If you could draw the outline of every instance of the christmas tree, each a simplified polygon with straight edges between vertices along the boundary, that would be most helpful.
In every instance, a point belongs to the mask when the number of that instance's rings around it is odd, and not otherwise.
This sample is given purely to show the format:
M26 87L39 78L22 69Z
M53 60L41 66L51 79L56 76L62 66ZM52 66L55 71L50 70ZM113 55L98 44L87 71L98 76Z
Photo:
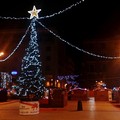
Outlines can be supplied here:
M39 98L43 97L44 91L44 82L45 80L43 76L42 78L42 72L41 67L42 67L40 59L39 45L38 42L36 28L36 23L35 25L36 17L34 16L30 18L32 19L31 20L30 29L31 27L30 35L30 39L29 44L26 50L26 53L22 60L21 71L20 75L18 79L19 87L19 95L21 100L32 100L41 99ZM36 14L32 14L34 15ZM35 13L35 10L34 11Z

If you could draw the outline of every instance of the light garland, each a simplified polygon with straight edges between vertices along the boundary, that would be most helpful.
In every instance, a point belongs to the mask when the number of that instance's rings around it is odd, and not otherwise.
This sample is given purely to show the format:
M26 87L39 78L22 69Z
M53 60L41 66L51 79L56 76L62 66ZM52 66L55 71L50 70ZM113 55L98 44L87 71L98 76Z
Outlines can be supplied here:
M4 17L0 16L1 19L14 19L18 20L23 19L33 19L31 18L36 17L37 19L41 19L53 17L53 16L58 15L70 9L75 6L76 6L82 2L85 0L80 0L80 1L75 3L63 10L48 16L49 15L42 17L39 18L38 15L38 14L41 10L42 9L37 10L35 6L33 6L33 10L27 12L31 14L30 18L24 17L17 18L15 17ZM49 29L44 25L40 22L36 20L41 26L56 37L60 39L60 40L64 42L70 46L82 52L95 57L107 59L120 59L120 56L105 56L93 53L80 48L74 45L69 42L68 42L60 37L60 36L55 34L54 32ZM23 40L27 34L29 30L30 26L30 24L25 33L16 47L5 59L0 60L0 62L3 62L7 60L14 54L21 44Z
M76 77L79 77L79 75L68 75L64 76L57 76L57 79L62 80L69 80L70 79L75 80Z
M42 27L52 34L56 37L60 39L60 40L64 42L70 46L82 52L95 57L107 59L120 59L120 56L116 57L118 56L112 56L114 57L110 56L104 56L97 54L95 54L91 52L89 52L74 45L67 41L63 39L58 35L54 33L54 32L49 29L44 25L40 22L36 20Z
M47 15L42 17L36 18L39 19L44 19L53 17L53 16L61 14L67 11L68 10L69 10L74 7L85 1L86 0L79 0L81 1L77 2L76 3L71 5L63 10L60 11L52 14L51 15ZM31 16L30 18L26 17L18 17L20 18L14 17L4 17L0 16L0 19L9 19L20 20L27 19L31 19ZM35 9L36 9L36 8L35 7Z
M74 45L69 42L68 42L60 37L61 36L57 35L52 31L45 26L40 22L36 20L42 27L52 34L56 37L60 39L60 40L64 42L70 46L84 53L95 57L107 59L120 59L120 56L113 56L115 57L109 56L104 56L97 54L95 54L93 53L80 48ZM0 60L0 62L3 62L9 59L16 51L19 47L23 41L29 30L30 26L30 24L26 31L24 35L23 34L22 38L14 50L4 59Z
M3 62L7 60L14 54L21 44L26 36L29 30L30 26L31 25L29 25L25 33L22 37L20 41L14 50L5 58L1 60L0 61L1 62Z
M71 5L63 10L62 10L51 15L44 16L39 18L40 19L50 18L56 15L62 14L62 13L66 12L66 11L71 9L71 8L76 6L85 1L86 0L79 0L81 1L77 2L76 3Z

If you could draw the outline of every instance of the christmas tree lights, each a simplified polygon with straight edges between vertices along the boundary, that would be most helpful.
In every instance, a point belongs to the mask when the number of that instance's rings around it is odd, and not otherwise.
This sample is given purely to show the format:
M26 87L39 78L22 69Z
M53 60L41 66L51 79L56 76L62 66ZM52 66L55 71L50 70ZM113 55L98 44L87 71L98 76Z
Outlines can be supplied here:
M22 62L21 68L21 72L20 76L18 80L19 84L19 93L20 99L24 99L33 100L38 99L42 97L44 93L44 80L45 80L42 76L42 72L41 68L42 66L40 60L40 56L39 47L37 39L36 24L35 25L36 17L33 17L31 21L31 26L30 39L28 47L26 50L26 55L23 57Z

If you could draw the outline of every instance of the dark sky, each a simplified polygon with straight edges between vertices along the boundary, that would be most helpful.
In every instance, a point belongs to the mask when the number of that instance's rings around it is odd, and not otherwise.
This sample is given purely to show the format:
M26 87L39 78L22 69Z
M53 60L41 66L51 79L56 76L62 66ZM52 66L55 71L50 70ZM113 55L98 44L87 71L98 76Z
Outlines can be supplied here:
M46 19L41 20L41 22L49 28L53 28L57 30L57 34L61 36L61 38L62 38L79 47L80 42L82 41L103 38L110 38L119 34L120 34L120 7L119 0L85 0L85 1L69 10L59 15ZM43 10L39 13L39 17L53 14L62 10L77 2L79 2L79 0L22 0L15 0L17 1L12 0L8 1L9 0L4 0L0 5L0 16L7 17L28 17L31 15L26 11L32 10L33 6L34 5L35 5L37 9L41 9ZM0 19L0 30L4 29L8 29L10 27L16 27L16 28L21 26L26 29L29 22L25 21L24 25L22 20L21 20L17 23L21 24L19 25L13 23L17 21L15 20L8 20ZM74 50L75 49L71 48L73 53L74 55ZM76 58L79 56L77 54ZM2 45L1 40L0 43ZM79 52L75 53L79 54Z
M54 16L54 17L42 20L40 21L43 23L48 27L52 27L56 29L61 37L69 41L69 40L76 43L77 42L81 40L88 39L92 39L96 37L102 37L102 36L106 37L110 35L116 34L116 32L118 32L120 24L120 11L119 0L111 0L113 1L107 0L85 0L85 1L69 10L59 15ZM31 15L26 11L32 10L33 5L35 5L37 9L42 9L42 10L39 14L40 18L42 16L50 15L52 14L60 11L79 1L80 0L63 0L65 1L57 0L24 0L23 2L20 0L15 1L9 0L11 1L4 0L0 5L0 16L11 17L28 17ZM13 21L9 20L9 24L13 24ZM5 26L7 25L5 24L1 24ZM3 23L7 20L3 20L5 21Z

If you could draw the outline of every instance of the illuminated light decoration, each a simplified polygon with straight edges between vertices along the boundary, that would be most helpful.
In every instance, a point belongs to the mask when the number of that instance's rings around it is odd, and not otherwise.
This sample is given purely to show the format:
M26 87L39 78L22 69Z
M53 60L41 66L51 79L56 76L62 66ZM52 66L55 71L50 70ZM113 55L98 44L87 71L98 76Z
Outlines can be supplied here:
M38 19L39 18L38 15L38 13L42 10L40 9L37 10L35 6L32 7L34 8L30 11L27 12L31 14L30 17L31 20L34 16L35 17Z
M66 80L67 84L71 84L74 85L78 83L76 81Z
M50 18L56 15L62 14L62 13L66 12L66 11L71 9L71 8L76 6L85 1L83 0L78 1L80 2L76 2L76 3L71 5L63 10L60 11L51 15L49 15L42 17L38 18L41 19Z
M49 29L44 25L40 22L38 21L37 21L42 27L52 34L57 38L64 42L70 46L82 52L95 57L107 59L120 59L120 56L104 56L90 52L85 50L78 47L63 39L58 35L53 32L53 31Z
M0 87L3 88L7 88L7 84L8 86L11 82L12 84L12 76L9 74L5 72L0 72Z
M46 83L47 88L48 87L50 86L50 82L48 80Z
M31 27L30 35L30 39L29 44L26 50L26 53L22 60L21 70L20 75L17 81L18 81L19 85L18 84L19 88L19 92L18 90L20 98L20 99L24 99L26 98L30 99L30 96L33 96L32 100L37 99L37 100L41 98L43 96L45 87L44 86L44 82L45 78L43 77L42 76L42 72L41 68L42 66L40 61L40 57L39 46L37 36L36 27L35 20L36 22L36 17L35 17L31 20L30 29Z
M59 89L61 85L59 81L57 86Z
M17 75L19 73L16 71L12 71L11 74L13 75Z
M37 21L39 24L51 33L62 41L69 45L70 46L84 53L95 57L107 59L120 59L120 56L105 56L93 53L80 48L74 45L69 42L68 42L60 37L61 36L57 35L49 29L45 27L42 23ZM84 3L84 0L79 0L81 1L74 3L76 4L73 4L69 7L63 10L58 12L59 13L55 13L51 15L38 18L38 19L42 19L52 17L56 15L60 14L70 9L75 6L76 6L82 2L83 1ZM9 59L16 51L21 44L27 33L29 29L29 26L25 34L22 38L21 40L13 51L4 59L0 60L0 62L3 62ZM19 19L17 20L24 19L30 19L31 17L30 18L22 17L24 18L19 17L21 18L11 17L4 17L0 16L1 19L17 19L15 20ZM36 8L32 7L34 8L33 11L36 12ZM39 14L34 15L33 13L34 16L38 15ZM30 10L29 12L31 12Z
M41 22L37 21L41 26L47 30L56 37L60 39L60 40L64 42L70 46L84 53L95 57L107 59L120 59L120 56L113 56L115 57L109 56L104 56L90 52L80 48L74 45L69 42L68 42L60 37L61 36L57 35L52 31L43 25ZM22 37L20 41L14 50L5 58L0 60L0 62L3 62L9 59L16 51L19 47L26 36L29 30L30 26L30 24L26 31L24 35Z
M57 76L57 79L62 80L69 80L70 79L75 80L76 77L79 77L79 75L69 75L65 76Z
M0 62L3 62L7 60L14 54L21 44L26 36L29 30L30 26L31 25L29 25L26 31L25 32L25 33L22 37L20 41L14 50L5 58L0 60Z
M76 4L73 4L67 8L64 9L64 10L57 12L59 13L54 13L54 14L47 16L49 15L42 17L38 18L41 19L42 19L51 17L62 13L72 8L73 7L77 6L78 5L83 1L85 0L79 0L81 1L74 3ZM30 26L29 26L22 38L14 50L5 58L1 60L0 61L1 62L3 62L7 60L14 54L21 44L23 40L27 34ZM12 17L4 17L0 16L0 19L9 19L18 20L25 19L29 19L31 18L23 17L18 17L20 18ZM32 10L36 10L37 9L33 7L34 9ZM30 12L32 11L27 11ZM38 12L38 11L37 10L37 12ZM40 11L39 10L39 12L40 12Z
M68 10L69 10L74 7L85 1L86 0L79 0L81 1L77 2L76 3L71 5L63 10L60 11L52 14L51 15L47 15L43 17L37 18L40 19L44 19L53 17L53 16L61 14L67 11ZM12 19L19 20L24 19L22 20L26 19L30 19L32 18L24 17L18 17L20 18L12 17L4 17L0 16L0 19Z

